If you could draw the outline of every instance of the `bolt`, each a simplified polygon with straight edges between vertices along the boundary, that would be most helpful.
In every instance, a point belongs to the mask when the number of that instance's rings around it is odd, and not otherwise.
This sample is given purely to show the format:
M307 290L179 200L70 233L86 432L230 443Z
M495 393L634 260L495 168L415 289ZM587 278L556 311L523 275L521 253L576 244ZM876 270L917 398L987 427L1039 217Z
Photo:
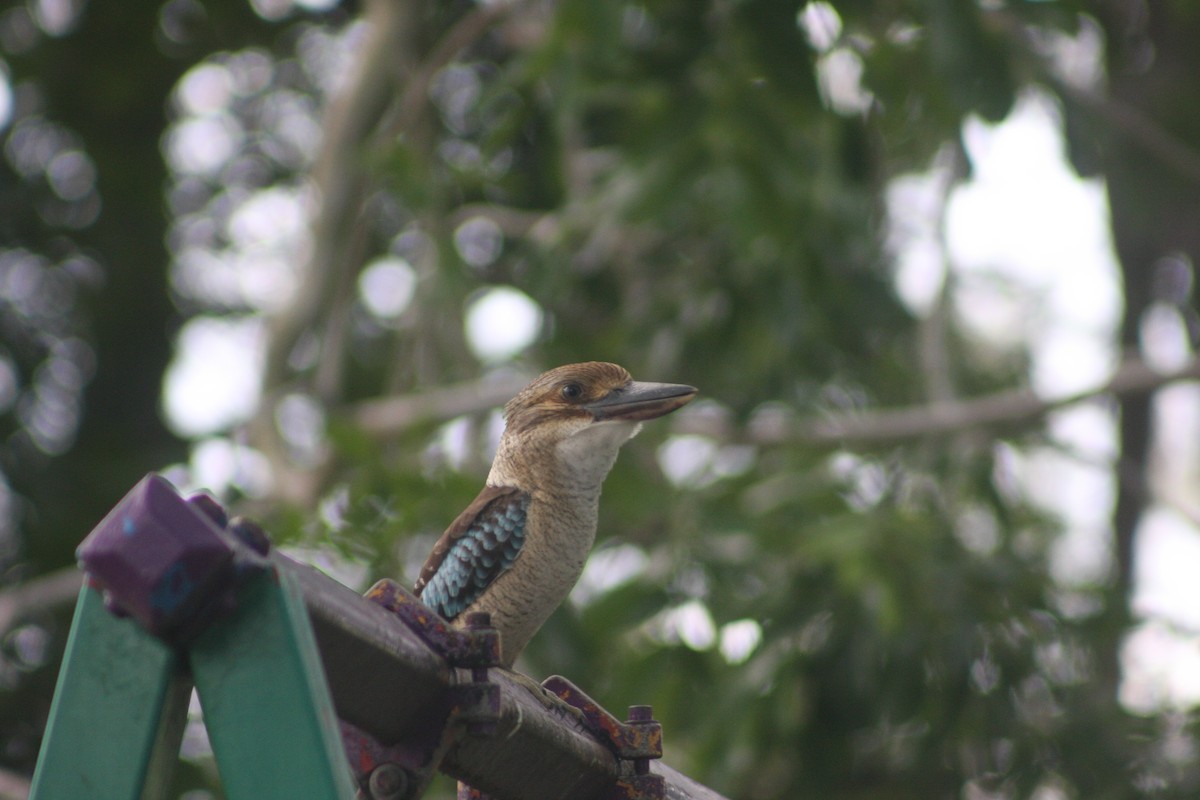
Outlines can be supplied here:
M187 498L187 503L200 512L219 528L224 529L228 522L227 512L212 496L206 493L198 493Z
M232 535L259 555L264 557L268 555L271 545L269 538L258 523L246 517L238 516L229 521L229 530Z
M113 595L110 591L104 591L102 596L106 610L118 618L124 618L129 616L128 612Z
M489 667L494 665L498 656L497 649L498 634L492 626L490 612L472 612L466 615L466 628L473 636L474 640L471 645L470 669L472 682L477 685L489 683ZM467 730L472 735L489 736L494 734L497 726L495 719L487 716L483 719L470 719L467 724ZM481 713L488 714L482 705L484 695L474 702L478 706L470 716L477 717ZM495 694L488 694L490 704L496 702L499 696ZM487 689L493 693L498 690L493 686Z
M466 628L470 631L478 633L485 631L492 630L491 617L489 612L478 611L467 614L466 619ZM472 667L472 680L477 683L487 682L488 678L488 664L480 664Z
M648 705L631 705L629 708L627 723L640 723L653 721L653 715L652 706Z
M407 795L409 782L407 773L400 767L393 763L383 763L376 767L370 774L368 781L368 789L370 800L400 800Z
M653 711L651 705L630 705L626 724L634 726L647 724L653 722ZM633 763L635 775L649 775L650 767L648 758L640 757L633 759Z

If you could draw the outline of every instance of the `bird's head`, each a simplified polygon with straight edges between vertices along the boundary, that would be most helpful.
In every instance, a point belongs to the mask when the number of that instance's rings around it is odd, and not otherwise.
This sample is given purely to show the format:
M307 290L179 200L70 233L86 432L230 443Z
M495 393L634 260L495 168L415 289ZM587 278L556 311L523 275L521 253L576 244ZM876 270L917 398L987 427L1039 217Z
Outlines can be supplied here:
M620 446L637 432L642 422L665 415L687 404L698 392L693 386L634 381L627 370L615 364L600 362L587 362L558 367L539 376L514 397L505 407L506 426L497 460L552 457L560 469L576 474L579 479L599 484L610 469Z

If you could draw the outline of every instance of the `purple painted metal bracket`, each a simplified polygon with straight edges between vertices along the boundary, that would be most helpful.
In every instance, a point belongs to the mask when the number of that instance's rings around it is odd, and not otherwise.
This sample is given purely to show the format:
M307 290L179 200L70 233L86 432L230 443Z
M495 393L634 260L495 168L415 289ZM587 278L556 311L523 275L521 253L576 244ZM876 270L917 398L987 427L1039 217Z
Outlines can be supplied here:
M360 785L360 796L369 800L399 800L419 796L461 732L485 736L494 733L500 714L500 687L489 680L488 671L499 663L499 633L492 627L486 614L472 614L465 629L453 627L395 581L381 579L366 594L366 598L390 611L434 651L454 667L469 671L470 678L450 688L443 724L430 728L430 735L422 740L386 746L352 725L342 722L343 743Z
M423 603L413 594L394 581L385 579L377 582L366 593L366 598L384 607L398 617L426 643L455 667L472 668L486 668L499 664L499 633L485 620L486 614L468 621L468 629L455 627Z
M148 631L175 644L185 643L219 615L233 609L236 602L236 588L248 574L267 569L265 536L254 524L241 519L228 523L224 510L207 494L185 501L165 478L152 473L139 482L109 513L78 547L77 557L91 585L103 591L106 604L114 613L131 616ZM224 530L227 523L238 527L232 536Z
M494 732L500 713L499 687L489 681L488 669L499 665L500 651L499 632L491 626L489 614L477 612L467 615L465 629L452 626L395 581L385 579L377 582L365 595L369 600L382 606L394 614L452 666L471 670L470 682L461 682L453 688L451 712L455 718L466 723L469 732L475 735L489 735Z
M454 739L450 734L455 728L449 724L453 716L448 708L442 718L446 722L431 728L428 737L385 745L368 733L343 720L339 720L343 746L359 789L357 797L361 800L404 800L420 797L431 780Z
M424 743L411 744L403 742L386 747L369 734L344 720L339 720L340 730L346 755L359 787L358 797L368 800L400 800L415 796L414 791L423 787L432 776L429 767L431 753Z
M581 712L584 722L600 739L608 744L622 761L631 762L633 775L623 775L608 795L610 800L663 800L666 796L665 778L650 773L649 761L663 756L662 725L653 718L651 705L630 706L628 719L623 723L567 679L556 675L546 679L542 684L545 689Z

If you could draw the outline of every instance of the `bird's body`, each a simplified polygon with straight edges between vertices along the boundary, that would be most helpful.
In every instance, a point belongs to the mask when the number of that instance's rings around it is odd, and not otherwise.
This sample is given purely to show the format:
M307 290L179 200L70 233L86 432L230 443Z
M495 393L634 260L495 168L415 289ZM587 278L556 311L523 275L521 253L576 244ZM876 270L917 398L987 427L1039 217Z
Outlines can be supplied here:
M601 484L616 460L619 447L635 435L643 421L667 414L690 401L696 390L689 386L633 382L625 369L613 364L591 362L560 367L543 374L510 401L505 410L506 427L484 489L443 534L421 572L415 591L430 607L454 623L474 611L486 611L501 634L501 661L508 667L570 590L580 575L595 538Z

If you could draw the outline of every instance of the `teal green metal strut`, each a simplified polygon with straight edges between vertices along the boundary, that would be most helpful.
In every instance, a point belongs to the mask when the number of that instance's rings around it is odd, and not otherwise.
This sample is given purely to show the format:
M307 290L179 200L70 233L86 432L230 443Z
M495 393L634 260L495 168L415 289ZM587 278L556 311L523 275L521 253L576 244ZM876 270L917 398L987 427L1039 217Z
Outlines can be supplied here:
M182 501L163 479L151 475L122 501L81 547L81 561L104 586L110 605L128 615L123 618L106 608L105 595L93 584L81 590L31 790L31 800L149 800L162 796L177 758L192 688L196 689L225 794L234 800L353 800L355 789L308 614L292 576L223 533L203 509Z

